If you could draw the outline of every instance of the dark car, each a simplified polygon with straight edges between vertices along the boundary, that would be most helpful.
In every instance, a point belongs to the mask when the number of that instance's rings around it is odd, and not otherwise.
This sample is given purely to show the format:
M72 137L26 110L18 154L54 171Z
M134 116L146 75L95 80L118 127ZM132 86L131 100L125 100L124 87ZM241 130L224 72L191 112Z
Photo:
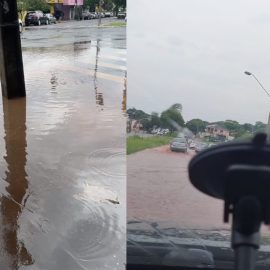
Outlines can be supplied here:
M48 13L44 15L46 15L46 16L49 20L49 24L52 24L53 22L55 25L57 20L56 19L52 14Z
M195 148L195 152L198 153L208 148L209 147L207 143L199 143L201 144L197 144Z
M25 25L28 26L32 24L33 25L40 25L44 24L48 25L49 24L49 20L47 16L41 11L28 11L25 18Z
M125 19L126 17L126 13L120 12L119 12L117 16L118 19Z

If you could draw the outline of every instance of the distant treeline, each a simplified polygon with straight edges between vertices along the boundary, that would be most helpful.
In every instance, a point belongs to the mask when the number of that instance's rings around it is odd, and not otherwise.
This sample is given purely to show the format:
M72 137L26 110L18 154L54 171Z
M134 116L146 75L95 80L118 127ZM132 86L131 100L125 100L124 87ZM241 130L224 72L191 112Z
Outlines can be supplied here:
M266 130L266 124L259 121L257 121L254 125L249 123L240 124L240 123L234 120L229 120L213 122L209 122L198 118L189 120L190 121L185 122L182 115L182 105L177 103L178 104L174 104L166 110L160 113L154 112L148 114L141 110L137 110L136 108L131 108L126 111L130 119L139 120L142 125L144 130L150 131L154 128L160 127L161 128L168 128L172 132L179 130L179 126L180 128L186 127L195 134L199 132L204 132L207 125L212 124L216 124L221 127L228 130L233 137L237 138L241 137L242 138L249 137L253 134L258 132L262 132Z

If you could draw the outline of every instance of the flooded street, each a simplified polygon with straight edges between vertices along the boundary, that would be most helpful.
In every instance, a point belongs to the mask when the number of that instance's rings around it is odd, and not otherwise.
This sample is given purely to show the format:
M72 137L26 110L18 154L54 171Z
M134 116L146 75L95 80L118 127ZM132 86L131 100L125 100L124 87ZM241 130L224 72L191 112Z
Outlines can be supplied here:
M224 224L222 219L223 201L209 197L204 194L197 191L190 183L187 171L188 164L196 152L190 150L186 153L171 152L168 145L159 147L145 150L128 156L127 160L127 164L129 171L129 180L127 184L128 202L128 220L145 220L149 222L156 222L160 225L184 229L206 229L210 230L223 229L229 229L229 224ZM144 185L143 191L139 188Z
M124 269L125 255L126 200L125 195L125 137L126 67L126 27L95 27L95 23L91 21L69 22L41 27L30 27L22 33L22 42L27 98L9 101L0 101L0 181L1 204L0 225L0 269L46 269L50 270L103 269Z

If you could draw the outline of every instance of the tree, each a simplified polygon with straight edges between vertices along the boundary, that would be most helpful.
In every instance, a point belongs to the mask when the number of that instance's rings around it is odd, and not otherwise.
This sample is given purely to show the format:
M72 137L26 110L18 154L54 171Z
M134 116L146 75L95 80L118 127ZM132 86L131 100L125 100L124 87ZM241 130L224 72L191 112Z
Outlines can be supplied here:
M206 128L206 127L208 124L209 123L200 119L193 119L191 120L186 123L186 126L193 134L197 134L199 132L204 132Z
M243 129L247 132L253 133L254 129L254 126L252 124L246 123L242 125Z
M240 125L237 121L233 120L226 120L223 124L225 128L232 132L235 132L239 129Z
M125 9L126 9L126 0L113 0L115 6L114 10L116 13L117 15L120 8Z
M151 113L151 118L150 122L151 128L157 127L156 128L161 126L161 123L160 118L158 113L154 112Z
M114 5L113 0L104 0L103 3L102 8L104 9L102 10L108 11L112 11L114 7Z
M99 0L85 0L84 5L86 7L92 12L95 12L96 10L96 6L100 5L99 4Z
M139 120L142 125L143 129L143 130L150 131L152 128L151 124L151 120L147 118L143 118L142 120Z
M28 10L40 10L46 12L50 9L49 4L45 1L47 0L19 0L18 2L17 0L18 11L21 12Z
M265 132L267 127L267 125L259 121L258 121L255 123L254 130L255 133L260 132Z
M96 7L99 6L100 2L99 0L85 0L84 5L84 7L88 9L92 12L94 12L96 11ZM114 0L102 0L101 3L102 6L101 6L103 10L108 11L112 11L115 5L114 2Z
M150 115L141 110L137 110L136 108L131 108L127 110L127 113L130 119L141 120L145 118L150 118Z
M181 114L182 112L182 105L178 103L173 104L170 108L171 110L175 110L180 112Z
M161 127L166 128L168 128L171 132L179 130L180 128L184 126L184 120L181 114L179 106L175 106L173 104L170 108L162 112L160 117ZM180 105L179 103L178 105ZM182 105L181 107L182 108Z

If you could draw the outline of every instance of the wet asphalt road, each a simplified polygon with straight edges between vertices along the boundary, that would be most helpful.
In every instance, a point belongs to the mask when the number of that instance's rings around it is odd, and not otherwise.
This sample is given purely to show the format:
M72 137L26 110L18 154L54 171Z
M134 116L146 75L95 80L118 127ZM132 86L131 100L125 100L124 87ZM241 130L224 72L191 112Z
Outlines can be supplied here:
M127 207L128 231L127 256L128 264L140 265L145 263L152 265L200 267L211 267L221 269L232 269L234 256L230 247L231 239L230 224L223 224L223 202L205 195L196 190L189 181L187 169L189 161L195 154L193 150L189 150L187 154L170 151L169 145L145 150L127 156ZM262 226L261 231L262 235L260 251L257 256L258 267L255 269L263 269L268 266L269 258L269 228ZM177 251L171 256L167 256L173 250Z
M169 146L163 146L158 148L148 149L134 154L128 155L127 162L128 173L127 182L128 214L128 220L144 220L150 222L156 222L160 225L179 228L212 230L229 229L229 225L223 224L222 220L223 214L223 202L205 195L196 190L189 181L187 168L189 163L195 152L191 150L187 153L170 152Z
M188 176L188 165L190 161L195 154L194 150L188 150L188 153L171 152L168 145L156 148L148 149L127 156L127 219L129 222L136 221L149 223L155 223L165 228L177 228L191 230L201 230L211 231L230 230L232 225L223 223L223 201L208 196L198 191L191 183ZM270 233L268 226L262 226L261 230L264 237L269 238Z
M0 214L0 269L46 269L50 270L103 269L124 269L125 259L125 227L126 221L125 208L125 146L126 56L126 28L95 27L96 21L82 21L80 22L66 22L55 25L26 28L22 35L23 58L27 91L27 99L22 99L10 101L0 100L0 191L1 195Z

